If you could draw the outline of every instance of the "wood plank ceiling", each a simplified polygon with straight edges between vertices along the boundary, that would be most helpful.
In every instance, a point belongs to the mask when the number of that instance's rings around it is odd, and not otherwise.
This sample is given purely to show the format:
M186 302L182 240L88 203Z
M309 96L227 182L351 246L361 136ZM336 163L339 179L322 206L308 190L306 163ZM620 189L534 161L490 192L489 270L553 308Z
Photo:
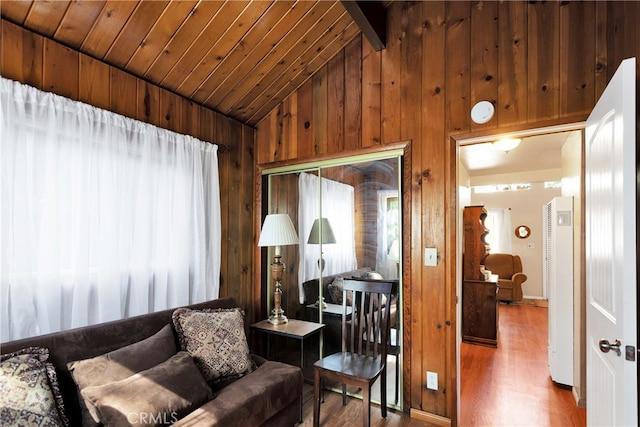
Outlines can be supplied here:
M162 1L77 0L23 1L1 0L0 11L3 18L196 102L242 122L254 126L271 110L312 75L359 33L360 29L340 1L239 1L184 0Z

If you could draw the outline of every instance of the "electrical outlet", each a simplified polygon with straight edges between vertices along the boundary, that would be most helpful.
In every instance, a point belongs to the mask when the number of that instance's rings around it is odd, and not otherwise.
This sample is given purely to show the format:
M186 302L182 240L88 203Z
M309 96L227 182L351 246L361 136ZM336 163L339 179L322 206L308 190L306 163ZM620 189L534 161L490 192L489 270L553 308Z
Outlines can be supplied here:
M433 372L427 371L426 376L426 381L427 389L433 390L437 390L438 388L438 382L437 373Z

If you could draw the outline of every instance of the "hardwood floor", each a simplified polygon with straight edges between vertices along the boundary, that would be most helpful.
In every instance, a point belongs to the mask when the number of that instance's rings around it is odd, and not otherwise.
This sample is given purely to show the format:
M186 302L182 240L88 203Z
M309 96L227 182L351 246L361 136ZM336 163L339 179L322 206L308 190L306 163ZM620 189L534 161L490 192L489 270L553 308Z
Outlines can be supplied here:
M515 305L501 304L499 310L500 331L498 348L461 343L461 417L459 425L463 427L532 426L540 427L544 426L581 427L586 426L586 410L577 407L571 391L567 388L555 385L550 379L547 364L547 308L530 305ZM359 400L349 399L347 406L342 407L341 396L337 393L326 392L321 411L320 425L327 427L360 427L362 423L362 406ZM371 425L390 427L411 426L426 426L424 422L412 419L408 414L389 410L386 419L381 418L379 406L373 404ZM303 421L299 426L313 426L313 390L311 385L305 384L305 397Z
M498 348L461 343L461 426L586 426L586 410L576 406L571 390L554 384L550 378L547 363L547 308L524 304L519 305L499 304L499 321L500 327Z
M325 391L325 402L321 405L320 418L320 427L362 427L362 401L354 398L349 398L346 406L342 406L342 398L340 393ZM427 425L424 422L413 419L407 414L401 412L388 409L386 418L382 418L379 405L372 404L371 411L371 426L400 427L423 427ZM296 425L298 426L309 427L313 426L313 386L305 383L304 393L303 422Z

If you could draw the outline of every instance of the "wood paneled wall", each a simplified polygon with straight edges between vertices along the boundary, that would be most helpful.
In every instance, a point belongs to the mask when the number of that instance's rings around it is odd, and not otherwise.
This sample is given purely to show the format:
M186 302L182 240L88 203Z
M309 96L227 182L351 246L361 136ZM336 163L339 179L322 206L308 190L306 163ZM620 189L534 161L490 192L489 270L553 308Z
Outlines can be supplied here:
M456 219L459 209L456 205L456 135L486 135L556 123L584 120L623 58L640 55L637 24L640 20L639 2L519 1L393 2L389 5L387 48L377 53L360 36L260 122L257 131L256 157L258 164L302 160L315 156L384 145L411 139L411 182L408 206L411 225L403 232L411 251L405 251L404 313L405 377L404 391L406 407L435 423L457 423L456 378ZM484 125L472 123L469 109L479 100L490 100L496 107L495 117ZM423 267L421 261L423 247L437 247L439 258L438 267ZM439 391L427 390L424 385L426 370L439 373Z
M260 296L253 293L254 236L253 232L254 180L254 129L153 85L111 66L6 21L2 19L1 61L0 72L3 77L21 82L46 91L52 92L164 128L225 146L218 154L219 162L222 232L222 251L220 295L234 297L246 311L250 321L257 318L261 309Z

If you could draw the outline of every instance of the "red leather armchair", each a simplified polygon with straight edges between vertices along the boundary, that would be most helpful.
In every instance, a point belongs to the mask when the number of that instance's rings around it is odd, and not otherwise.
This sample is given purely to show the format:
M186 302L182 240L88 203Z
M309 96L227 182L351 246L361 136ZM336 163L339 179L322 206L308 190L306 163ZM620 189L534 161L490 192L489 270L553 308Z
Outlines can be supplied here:
M484 260L484 264L486 269L499 276L499 282L498 299L504 301L521 301L523 298L522 284L527 280L527 276L522 271L522 263L520 257L517 255L496 253L487 255Z

